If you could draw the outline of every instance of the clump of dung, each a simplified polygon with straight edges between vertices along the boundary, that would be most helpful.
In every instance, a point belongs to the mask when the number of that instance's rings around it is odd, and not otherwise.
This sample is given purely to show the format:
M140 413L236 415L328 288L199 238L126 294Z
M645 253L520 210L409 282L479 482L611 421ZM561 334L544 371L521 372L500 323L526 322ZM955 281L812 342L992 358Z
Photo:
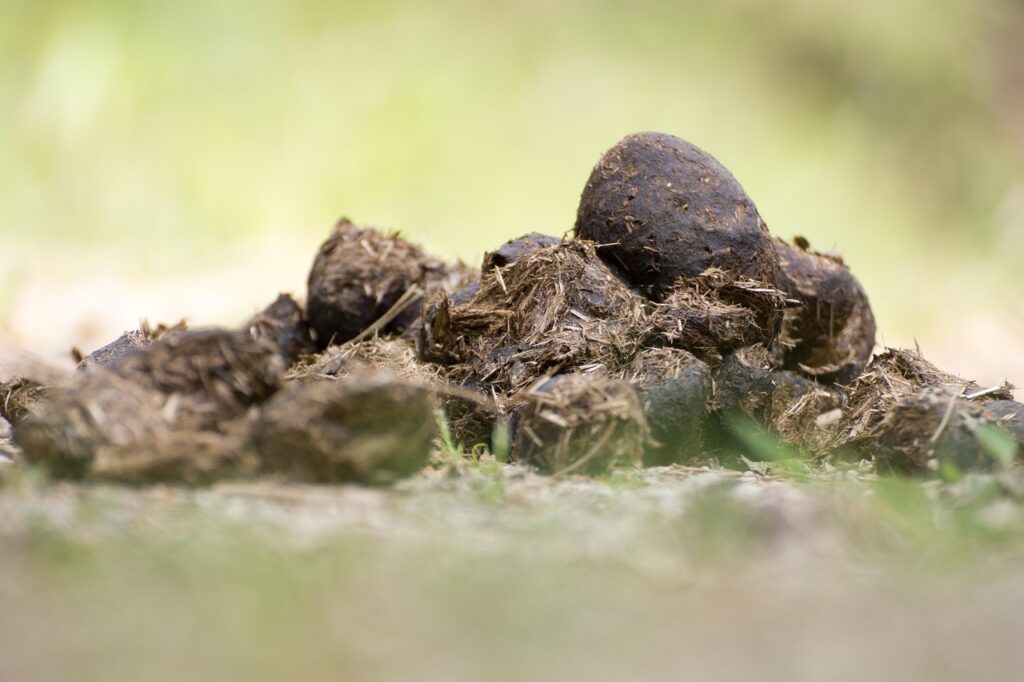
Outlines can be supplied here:
M681 349L656 347L643 350L619 375L634 387L643 413L651 431L652 440L644 454L644 464L650 466L663 465L690 460L702 454L704 442L703 435L707 404L711 396L711 371L708 365L687 351Z
M765 283L743 278L738 279L723 270L712 268L696 276L680 278L661 304L655 304L651 323L662 341L676 347L682 348L704 359L717 364L723 354L758 343L769 344L779 332L787 300L781 292Z
M1000 424L1001 419L1009 415L1004 424L1013 435L1016 420L1010 385L983 388L972 382L942 371L913 351L890 349L875 357L849 389L833 447L848 449L863 456L874 457L880 466L907 473L924 472L947 460L960 468L983 467L991 462L975 434L979 424Z
M778 239L773 243L781 265L778 287L800 303L786 310L780 346L783 366L824 380L848 383L858 376L869 360L875 343L876 325L866 293L844 264L841 258L807 250L807 241L799 238L795 246Z
M415 473L426 464L437 431L430 391L402 380L393 373L385 371L355 371L340 380L326 381L291 382L262 407L252 434L252 442L259 453L265 470L296 480L319 482L349 481L383 483Z
M539 382L517 396L514 411L513 456L519 461L537 466L542 471L555 474L578 473L602 474L616 466L639 466L650 432L635 391L626 381L606 377L599 374L576 374L556 375Z
M245 454L241 447L244 442L243 428L237 423L222 422L218 430L196 429L184 400L175 395L166 395L129 377L121 376L107 370L99 369L83 374L77 374L64 385L52 387L45 400L35 405L28 417L15 427L15 442L22 448L26 460L43 466L56 478L85 478L136 483L157 481L206 482L229 473L247 470Z
M791 371L771 369L770 353L762 346L753 346L725 358L714 377L715 391L713 409L720 416L728 420L738 413L775 432L783 442L793 445L812 455L822 454L833 439L843 404L842 391Z
M276 300L249 320L244 327L254 339L267 339L277 350L286 366L291 366L299 357L317 352L312 338L310 326L300 305L289 294L280 294Z
M602 368L612 372L629 362L651 333L646 301L617 278L595 254L593 243L573 241L541 248L504 267L497 267L483 276L479 291L467 302L457 305L443 299L430 324L424 348L426 358L447 366L447 375L457 383L478 382L491 386L498 394L509 395L535 382L539 377L575 370L591 371Z
M175 333L124 355L107 366L76 373L65 383L52 387L15 429L15 441L24 451L26 460L44 465L54 476L116 480L130 482L157 481L205 482L221 476L252 472L251 459L245 456L245 418L251 407L267 399L277 388L282 365L273 345L253 339L246 331L204 330Z
M400 333L411 327L421 314L423 298L434 290L454 292L469 282L476 275L463 265L448 266L428 256L396 233L386 234L372 228L360 228L343 218L318 251L308 278L307 314L320 348L353 339L372 327L379 332Z
M140 386L174 398L178 401L180 411L185 411L200 429L215 426L219 421L240 415L250 407L267 399L277 389L284 367L274 345L265 340L255 339L247 332L209 329L174 334L151 344L144 349L127 355L110 366L110 370Z
M876 462L880 468L910 474L921 473L931 470L941 470L951 464L957 472L989 469L999 461L979 430L985 426L1000 426L999 416L989 411L985 403L967 400L942 391L926 390L918 394L900 399L891 406L876 431L873 453ZM1010 423L1003 426L1010 441L1018 441L1013 456L1019 453L1020 437Z
M155 327L144 321L138 329L126 331L117 339L85 356L79 363L77 369L81 371L87 371L98 368L108 367L120 360L124 356L144 348L150 344L163 338L187 330L187 325L185 321L181 321L173 325L160 324Z
M698 276L712 267L757 281L776 282L778 263L769 233L755 206L733 175L709 154L690 143L668 134L645 132L626 137L605 153L593 170L581 196L575 228L576 236L599 243L599 255L657 301L672 292L678 278Z

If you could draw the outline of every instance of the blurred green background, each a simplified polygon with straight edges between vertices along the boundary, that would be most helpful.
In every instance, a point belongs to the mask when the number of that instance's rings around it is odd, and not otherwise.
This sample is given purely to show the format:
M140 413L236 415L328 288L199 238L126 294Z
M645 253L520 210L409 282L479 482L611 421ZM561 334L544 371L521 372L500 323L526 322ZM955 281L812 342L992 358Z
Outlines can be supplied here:
M1010 0L882 0L668 1L348 2L1 0L0 22L0 347L49 353L99 344L145 317L155 321L187 314L195 323L236 323L281 290L301 292L313 251L339 215L401 230L442 255L476 262L482 251L529 230L560 234L571 227L580 190L599 155L626 133L652 128L684 137L714 153L748 189L775 234L805 234L817 248L840 251L865 283L879 317L882 342L914 344L939 363L987 382L1006 376L1024 384L1024 316L1019 273L1024 263L1024 6Z

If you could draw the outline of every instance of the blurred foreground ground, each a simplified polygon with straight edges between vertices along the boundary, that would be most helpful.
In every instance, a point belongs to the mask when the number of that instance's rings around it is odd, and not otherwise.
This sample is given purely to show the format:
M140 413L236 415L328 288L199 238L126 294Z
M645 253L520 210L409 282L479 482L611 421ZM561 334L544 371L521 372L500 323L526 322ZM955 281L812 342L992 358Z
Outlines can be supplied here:
M1018 571L1024 548L1024 514L1005 484L981 477L950 485L879 481L853 470L799 483L730 473L669 468L622 474L606 480L555 479L486 463L429 472L392 490L252 484L221 485L205 490L46 486L15 476L0 492L1 557L0 678L13 680L336 679L470 680L555 679L896 680L1018 679L1024 671L1024 654L1018 645L1024 602Z

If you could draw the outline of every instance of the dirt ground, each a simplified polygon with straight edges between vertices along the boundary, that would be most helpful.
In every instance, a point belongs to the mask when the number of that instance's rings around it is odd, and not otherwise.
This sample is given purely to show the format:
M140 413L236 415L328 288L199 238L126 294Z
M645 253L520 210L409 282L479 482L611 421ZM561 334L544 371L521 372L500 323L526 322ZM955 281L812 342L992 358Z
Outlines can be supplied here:
M0 496L1 572L0 679L32 679L252 679L615 679L910 680L1015 679L1024 671L1024 655L1017 644L1024 608L1024 591L1017 576L1024 543L1024 518L1011 481L972 476L955 485L877 480L856 468L799 481L742 473L669 467L616 473L603 479L542 477L521 467L453 462L388 489L242 482L195 490L46 484L9 468Z

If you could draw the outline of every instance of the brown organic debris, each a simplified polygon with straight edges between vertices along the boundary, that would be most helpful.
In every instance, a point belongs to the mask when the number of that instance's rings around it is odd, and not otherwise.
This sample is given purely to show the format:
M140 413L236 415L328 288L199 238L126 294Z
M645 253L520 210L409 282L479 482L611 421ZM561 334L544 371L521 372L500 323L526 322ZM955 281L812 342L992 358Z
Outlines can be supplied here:
M24 451L26 460L41 464L57 477L106 479L133 482L168 480L196 483L227 475L238 475L252 470L241 447L245 441L244 419L251 407L267 398L277 389L282 363L271 344L253 339L246 331L204 330L174 333L124 355L107 366L79 372L62 384L51 388L44 401L37 404L15 430L15 441Z
M790 371L771 369L769 354L763 346L754 346L726 358L715 375L714 411L727 417L739 411L760 425L773 430L783 442L799 447L809 454L821 454L832 437L843 406L843 391Z
M889 349L875 357L847 393L846 403L836 436L830 444L834 448L845 448L874 457L884 466L903 472L924 472L932 461L948 460L961 467L985 466L989 464L972 434L977 424L998 423L1002 415L1009 415L1010 434L1016 433L1014 411L1010 385L1005 385L985 389L972 382L940 370L913 351ZM986 409L988 403L997 406L992 412Z
M237 473L246 469L240 447L244 440L237 425L222 422L217 430L201 428L194 416L203 409L192 401L174 394L169 395L107 370L100 369L86 374L78 374L62 386L53 387L47 396L15 430L15 441L23 450L27 461L40 464L56 477L87 478L138 483L152 481L206 482L227 473Z

